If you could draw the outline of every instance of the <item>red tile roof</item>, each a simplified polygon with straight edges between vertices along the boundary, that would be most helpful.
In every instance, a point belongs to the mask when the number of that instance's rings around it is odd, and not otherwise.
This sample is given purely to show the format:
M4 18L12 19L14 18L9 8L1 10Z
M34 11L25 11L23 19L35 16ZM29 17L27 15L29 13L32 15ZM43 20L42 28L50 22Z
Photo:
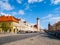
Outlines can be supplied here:
M37 28L37 25L34 25L35 28Z
M0 15L0 22L8 22L9 21L14 22L18 22L20 20L12 16L6 16L2 15L1 17Z

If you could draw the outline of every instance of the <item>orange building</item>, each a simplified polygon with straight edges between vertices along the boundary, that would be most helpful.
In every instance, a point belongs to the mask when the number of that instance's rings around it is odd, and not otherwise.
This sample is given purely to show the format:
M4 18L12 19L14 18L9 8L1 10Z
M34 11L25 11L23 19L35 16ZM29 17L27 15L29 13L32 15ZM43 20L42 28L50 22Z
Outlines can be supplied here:
M16 23L18 24L19 23L19 19L16 18L12 16L6 16L2 15L1 17L0 15L0 32L4 32L1 27L3 22L8 24L9 27L10 25L10 29L6 32L15 32L16 30L16 26L13 25ZM18 30L18 29L17 28L17 30Z

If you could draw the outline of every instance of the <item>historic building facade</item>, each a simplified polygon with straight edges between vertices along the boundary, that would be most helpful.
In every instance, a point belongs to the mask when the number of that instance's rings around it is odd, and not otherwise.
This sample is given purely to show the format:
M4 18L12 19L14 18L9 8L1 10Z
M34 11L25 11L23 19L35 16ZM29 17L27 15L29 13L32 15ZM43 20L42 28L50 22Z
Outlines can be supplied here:
M32 32L36 31L39 31L39 20L37 20L37 24L33 25L32 25L29 23L25 21L24 21L21 19L16 18L12 16L6 16L2 15L1 17L0 15L0 32L4 32L4 30L2 28L2 24L5 23L10 27L7 31L7 32L16 33L22 30L23 31L34 31ZM6 28L6 27L5 26L5 28Z
M19 19L16 18L12 16L6 16L2 15L1 17L0 15L0 32L4 32L4 31L1 26L2 26L3 23L7 24L10 28L9 29L7 32L16 32L16 28L18 27L14 26L14 24L18 24L19 23ZM8 28L6 26L3 28ZM4 25L3 24L3 26L4 26ZM17 30L18 30L18 29L17 28Z
M52 25L49 23L48 26L48 30L60 30L60 22L58 22Z

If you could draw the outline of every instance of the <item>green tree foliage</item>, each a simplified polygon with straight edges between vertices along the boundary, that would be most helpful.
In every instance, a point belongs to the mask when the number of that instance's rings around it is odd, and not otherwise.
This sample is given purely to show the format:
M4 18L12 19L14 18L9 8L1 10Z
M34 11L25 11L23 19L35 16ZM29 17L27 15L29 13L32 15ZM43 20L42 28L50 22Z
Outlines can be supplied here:
M5 32L7 32L8 29L10 29L10 27L8 23L4 22L3 22L1 27L3 28L1 29Z

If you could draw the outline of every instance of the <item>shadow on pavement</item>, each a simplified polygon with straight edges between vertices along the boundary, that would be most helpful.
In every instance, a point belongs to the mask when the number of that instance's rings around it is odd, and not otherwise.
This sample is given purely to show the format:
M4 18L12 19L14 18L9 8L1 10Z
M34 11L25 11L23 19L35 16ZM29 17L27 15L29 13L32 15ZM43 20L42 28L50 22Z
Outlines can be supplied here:
M58 38L54 36L50 35L46 33L41 33L39 34L43 37L46 37L51 39L60 40L60 38Z

